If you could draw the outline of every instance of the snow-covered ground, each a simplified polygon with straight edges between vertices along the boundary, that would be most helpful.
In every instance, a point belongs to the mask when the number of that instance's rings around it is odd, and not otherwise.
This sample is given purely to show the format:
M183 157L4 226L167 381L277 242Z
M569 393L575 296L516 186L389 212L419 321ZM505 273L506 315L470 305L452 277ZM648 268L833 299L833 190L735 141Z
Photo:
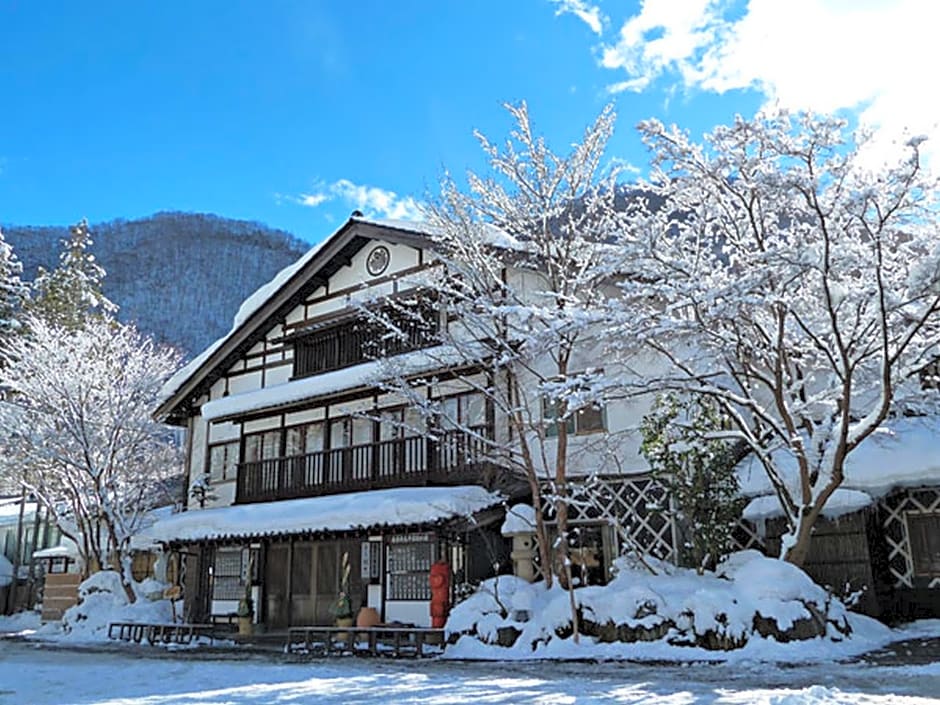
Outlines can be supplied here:
M704 703L786 705L921 705L940 703L940 662L897 665L875 665L863 663L773 666L763 663L658 665L625 663L462 663L438 661L397 661L343 658L297 662L275 654L247 656L236 650L228 652L189 651L173 653L142 646L127 646L109 651L80 651L31 642L0 639L0 703L6 705L163 705L372 704L409 703L431 705L454 703L524 704L617 703L656 705L699 705Z

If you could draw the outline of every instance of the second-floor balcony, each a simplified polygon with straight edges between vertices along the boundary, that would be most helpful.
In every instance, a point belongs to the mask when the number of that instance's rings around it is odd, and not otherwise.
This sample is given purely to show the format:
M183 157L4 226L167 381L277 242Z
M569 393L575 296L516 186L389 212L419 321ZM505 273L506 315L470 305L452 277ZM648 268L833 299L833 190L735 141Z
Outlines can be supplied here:
M463 430L442 431L431 437L415 436L349 446L299 455L239 463L237 476L236 503L247 503L316 496L388 487L445 484L472 484L480 481L489 450L485 437L490 437L486 426Z

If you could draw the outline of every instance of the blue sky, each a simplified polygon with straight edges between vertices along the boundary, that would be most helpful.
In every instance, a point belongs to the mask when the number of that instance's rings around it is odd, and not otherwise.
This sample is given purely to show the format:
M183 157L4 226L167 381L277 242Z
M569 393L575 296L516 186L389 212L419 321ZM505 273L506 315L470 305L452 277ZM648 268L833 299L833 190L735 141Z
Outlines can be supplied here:
M647 158L632 126L647 116L678 123L696 134L773 101L795 108L846 110L880 128L936 129L937 91L923 89L919 73L901 67L940 65L932 36L934 4L912 0L738 0L648 0L641 2L570 0L408 0L225 2L39 2L0 0L0 223L65 224L86 216L91 221L144 216L160 210L200 211L267 222L315 243L358 207L377 216L412 215L415 202L435 193L444 167L457 174L484 167L473 129L501 139L510 126L500 103L527 99L536 127L559 150L574 140L607 102L614 101L620 118L609 156L643 167Z

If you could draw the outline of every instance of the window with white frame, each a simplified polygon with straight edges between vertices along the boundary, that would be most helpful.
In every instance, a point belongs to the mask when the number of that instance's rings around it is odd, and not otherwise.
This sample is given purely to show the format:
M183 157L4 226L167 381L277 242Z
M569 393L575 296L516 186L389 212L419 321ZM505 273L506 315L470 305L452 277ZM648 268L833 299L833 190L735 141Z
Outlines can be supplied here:
M239 460L239 441L233 441L231 442L221 443L210 446L209 451L209 470L210 478L216 481L236 478L237 473L237 467Z

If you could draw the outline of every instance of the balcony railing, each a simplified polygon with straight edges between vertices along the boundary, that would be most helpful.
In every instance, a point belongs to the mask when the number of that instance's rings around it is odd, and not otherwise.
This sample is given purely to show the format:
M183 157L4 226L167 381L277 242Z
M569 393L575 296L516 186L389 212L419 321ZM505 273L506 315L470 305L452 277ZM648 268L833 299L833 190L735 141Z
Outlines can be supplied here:
M433 301L425 301L413 312L389 310L383 314L389 325L394 327L400 335L393 336L383 324L374 321L358 320L329 327L297 337L294 343L294 377L303 377L335 370L379 358L388 357L432 346L437 342L439 329L438 313Z
M240 463L238 467L236 494L236 503L246 503L325 495L387 487L469 483L478 480L487 457L488 445L483 438L488 437L487 427L478 427L469 432L454 430L437 433L434 438L409 437L315 452L303 455Z

